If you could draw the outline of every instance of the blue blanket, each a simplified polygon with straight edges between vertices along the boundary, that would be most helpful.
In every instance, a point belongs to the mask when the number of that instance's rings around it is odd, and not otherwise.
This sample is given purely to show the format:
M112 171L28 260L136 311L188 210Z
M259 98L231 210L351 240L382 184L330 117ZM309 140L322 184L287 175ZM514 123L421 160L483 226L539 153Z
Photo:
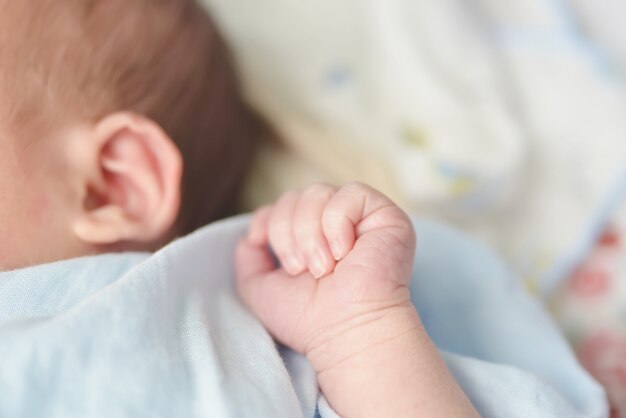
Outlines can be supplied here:
M336 416L318 391L314 372L304 357L277 346L258 321L240 304L233 287L232 253L237 240L244 233L248 218L236 218L216 223L173 243L156 254L120 254L77 259L0 274L0 417L293 417ZM574 356L540 304L528 296L489 251L449 229L424 221L416 221L419 243L412 287L413 300L428 330L456 378L484 417L607 417L604 393L576 362Z

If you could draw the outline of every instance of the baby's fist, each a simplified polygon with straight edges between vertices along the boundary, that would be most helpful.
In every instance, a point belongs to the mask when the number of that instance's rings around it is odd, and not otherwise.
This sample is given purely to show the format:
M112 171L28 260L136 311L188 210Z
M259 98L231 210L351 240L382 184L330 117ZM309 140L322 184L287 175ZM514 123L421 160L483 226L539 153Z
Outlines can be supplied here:
M415 235L410 221L404 212L384 195L365 185L354 183L341 188L317 183L304 191L286 193L276 204L262 208L254 214L247 237L242 239L237 249L236 268L238 290L244 301L278 340L295 350L306 354L355 327L395 309L410 306L408 287L415 249ZM280 262L280 266L275 265L270 248Z

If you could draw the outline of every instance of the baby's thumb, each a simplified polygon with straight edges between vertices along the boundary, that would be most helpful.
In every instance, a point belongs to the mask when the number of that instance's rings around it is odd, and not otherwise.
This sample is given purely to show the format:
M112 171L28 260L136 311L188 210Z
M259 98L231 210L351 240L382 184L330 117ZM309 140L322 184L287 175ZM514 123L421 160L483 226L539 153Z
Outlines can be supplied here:
M260 246L250 243L245 236L238 243L235 254L235 274L238 289L244 299L246 299L245 295L246 291L251 285L254 280L258 280L263 276L275 270L276 268L274 261L267 246Z
M250 243L247 238L242 238L238 244L235 256L235 268L238 281L246 281L268 273L276 269L273 258L266 244L261 246Z

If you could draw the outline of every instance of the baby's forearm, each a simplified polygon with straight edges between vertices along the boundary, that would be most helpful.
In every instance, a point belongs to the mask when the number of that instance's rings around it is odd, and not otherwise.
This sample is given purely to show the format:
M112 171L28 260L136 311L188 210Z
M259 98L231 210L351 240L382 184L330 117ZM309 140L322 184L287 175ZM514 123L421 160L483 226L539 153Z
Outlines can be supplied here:
M307 355L318 372L320 387L332 407L343 417L379 417L383 416L404 417L475 417L479 416L454 379L424 329L417 313L412 306L375 314L370 318L361 319L359 324L322 344Z

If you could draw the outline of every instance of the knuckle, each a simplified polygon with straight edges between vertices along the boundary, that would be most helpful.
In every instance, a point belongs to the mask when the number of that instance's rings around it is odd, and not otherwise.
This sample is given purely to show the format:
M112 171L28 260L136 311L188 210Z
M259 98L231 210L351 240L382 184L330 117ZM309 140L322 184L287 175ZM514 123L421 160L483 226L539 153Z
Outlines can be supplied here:
M340 189L340 193L345 197L355 200L359 201L365 196L369 195L371 192L370 188L364 184L359 182L352 182L345 185Z
M349 183L344 186L344 191L354 196L361 196L365 195L370 196L379 196L377 195L384 196L381 192L371 186L364 183L357 181Z
M342 189L348 190L359 191L365 190L369 189L369 186L359 181L352 181L344 185Z

